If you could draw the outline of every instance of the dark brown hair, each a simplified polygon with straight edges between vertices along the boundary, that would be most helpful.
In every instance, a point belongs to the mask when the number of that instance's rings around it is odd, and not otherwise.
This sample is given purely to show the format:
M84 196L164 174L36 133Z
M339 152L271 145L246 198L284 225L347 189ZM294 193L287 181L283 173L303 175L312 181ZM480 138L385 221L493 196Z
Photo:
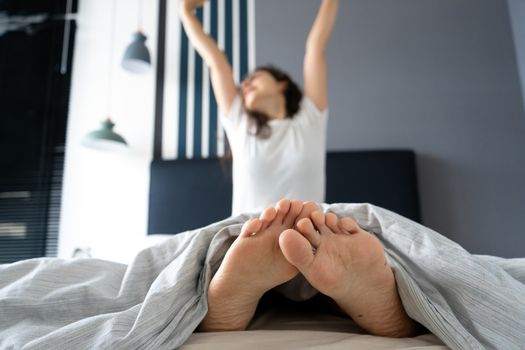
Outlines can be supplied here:
M267 65L256 68L254 72L259 72L261 71L269 73L273 78L279 82L286 82L286 90L284 91L285 103L287 118L292 118L296 115L300 108L300 104L303 94L298 85L291 79L289 75L280 69L272 65ZM270 117L264 113L256 111L247 111L247 113L250 118L255 124L255 130L253 134L255 137L268 138L271 134L271 130L269 124Z

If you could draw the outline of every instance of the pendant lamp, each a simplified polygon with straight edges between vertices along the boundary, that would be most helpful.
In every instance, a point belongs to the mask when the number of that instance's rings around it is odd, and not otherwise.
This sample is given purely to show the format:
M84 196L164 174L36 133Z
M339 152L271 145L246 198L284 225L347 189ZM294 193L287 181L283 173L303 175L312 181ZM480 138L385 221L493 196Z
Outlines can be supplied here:
M149 51L146 45L147 38L142 29L142 0L139 0L138 7L138 30L132 34L132 41L126 48L122 61L122 67L126 70L132 73L143 74L148 73L151 69L151 59Z
M100 128L91 132L86 135L82 141L82 144L90 148L101 150L114 151L125 150L127 146L127 142L125 141L123 137L113 131L114 124L109 117L100 123Z
M127 143L123 137L113 131L115 125L109 116L111 111L112 79L112 72L114 31L116 11L115 0L112 0L112 12L110 38L110 50L107 77L108 75L107 90L107 113L108 117L100 123L100 128L87 134L82 140L82 145L93 149L114 151L121 150L125 150L127 147Z

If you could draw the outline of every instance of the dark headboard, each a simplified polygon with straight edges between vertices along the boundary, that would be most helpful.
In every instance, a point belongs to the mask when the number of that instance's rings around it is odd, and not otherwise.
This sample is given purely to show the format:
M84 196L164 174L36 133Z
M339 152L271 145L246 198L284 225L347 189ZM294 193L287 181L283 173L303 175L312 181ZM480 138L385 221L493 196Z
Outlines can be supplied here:
M216 159L193 159L189 160L157 161L151 162L148 234L159 234L176 233L204 226L228 217L231 212L232 196L231 166L229 162ZM395 151L363 151L329 152L327 156L326 172L327 178L326 203L350 203L368 202L391 210L419 222L420 214L414 151Z

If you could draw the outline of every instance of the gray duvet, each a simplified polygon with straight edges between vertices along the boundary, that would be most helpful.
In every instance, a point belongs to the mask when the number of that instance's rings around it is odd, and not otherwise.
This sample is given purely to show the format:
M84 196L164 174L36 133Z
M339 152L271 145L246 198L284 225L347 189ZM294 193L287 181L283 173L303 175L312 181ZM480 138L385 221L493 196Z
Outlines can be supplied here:
M243 223L250 215L244 215L225 220L200 229L179 234L161 244L141 251L129 265L93 259L64 260L58 259L34 259L0 266L0 349L174 349L183 344L207 313L206 292L209 281L219 265L233 237L237 236ZM375 234L384 244L388 260L395 273L400 295L408 314L427 328L452 349L525 349L525 259L509 259L472 255L440 234L384 209L366 204L333 204L323 208L336 214L353 216L363 228ZM291 299L307 298L316 293L306 282L297 279L280 290Z

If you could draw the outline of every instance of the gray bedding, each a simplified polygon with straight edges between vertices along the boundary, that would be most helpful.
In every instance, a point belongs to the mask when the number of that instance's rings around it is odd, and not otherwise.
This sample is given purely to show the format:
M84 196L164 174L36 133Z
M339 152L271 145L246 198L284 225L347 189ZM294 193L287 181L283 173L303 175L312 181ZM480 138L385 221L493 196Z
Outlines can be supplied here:
M159 245L142 250L128 266L94 259L65 260L55 259L36 259L0 266L0 349L173 349L182 345L196 328L206 313L206 290L211 277L218 267L233 237L239 234L242 223L251 216L243 215L216 223L204 228L179 234ZM503 259L494 257L472 255L453 242L431 230L386 210L367 204L334 204L323 208L336 214L353 216L363 228L375 234L384 244L389 262L395 273L400 295L409 315L422 324L452 349L524 349L525 342L525 259ZM309 297L315 293L307 283L295 280L293 284L281 289L283 293L294 300Z

